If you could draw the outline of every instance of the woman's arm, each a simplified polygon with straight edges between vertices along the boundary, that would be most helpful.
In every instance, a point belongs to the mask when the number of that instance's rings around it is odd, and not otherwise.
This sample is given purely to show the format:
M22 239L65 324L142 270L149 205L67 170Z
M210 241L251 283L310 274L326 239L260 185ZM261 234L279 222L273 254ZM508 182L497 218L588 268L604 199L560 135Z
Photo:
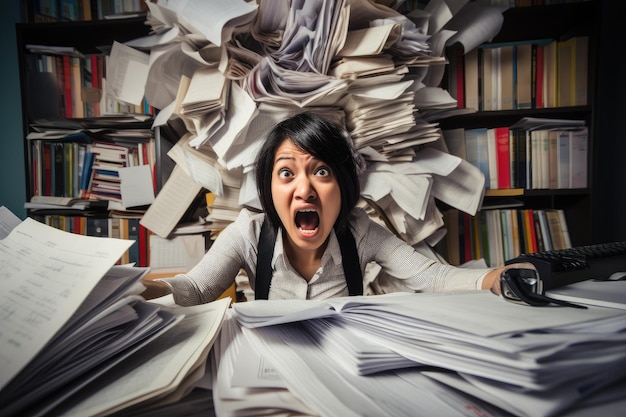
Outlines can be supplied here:
M164 281L144 278L140 281L146 288L141 295L147 300L161 297L172 293L172 287Z
M242 268L249 272L251 266L246 263L256 262L256 249L258 238L257 229L261 228L258 219L253 219L251 214L246 210L242 210L238 218L224 229L213 243L210 249L198 263L186 273L177 275L171 278L164 278L156 280L146 280L142 283L147 287L142 295L146 298L154 298L169 294L173 294L175 302L180 305L192 305L210 302L218 298L234 281L237 275Z
M482 283L482 289L491 290L494 294L499 295L501 294L500 279L502 272L508 269L513 268L520 268L531 269L536 270L535 266L530 263L516 263L497 268L487 273Z

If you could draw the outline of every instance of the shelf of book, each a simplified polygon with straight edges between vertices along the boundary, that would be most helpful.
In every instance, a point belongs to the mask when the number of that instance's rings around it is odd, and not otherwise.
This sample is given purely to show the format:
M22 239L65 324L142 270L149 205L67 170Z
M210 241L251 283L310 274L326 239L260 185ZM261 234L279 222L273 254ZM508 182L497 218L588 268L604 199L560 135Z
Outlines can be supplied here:
M39 23L17 23L16 28L22 99L27 198L26 207L28 216L55 227L69 232L95 236L118 237L137 241L119 262L149 267L149 233L138 222L171 172L173 165L167 154L175 141L169 134L168 127L153 128L155 110L144 102L138 105L122 102L107 94L105 61L114 42L124 42L148 35L150 30L144 16L112 20L62 21Z
M495 267L503 265L506 260L514 258L524 253L535 253L572 247L572 242L564 210L560 209L500 208L482 209L475 217L455 209L448 209L443 212L445 222L448 227L448 233L438 245L438 249L449 262L454 265L461 265L477 259L483 259L488 266Z
M494 210L546 212L558 211L564 224L576 224L566 241L577 246L592 243L591 215L594 198L592 175L596 110L595 89L601 1L584 1L508 8L503 14L505 23L492 41L467 52L458 45L453 45L447 50L450 61L444 82L457 100L457 108L467 110L439 121L449 152L469 161L480 169L485 177L486 188L482 210L470 218L472 222L484 221L485 212L493 216ZM480 237L467 223L464 227L451 219L453 231L448 233L447 244L455 240L455 230L468 230L451 251L453 263L462 263L487 253L469 245L469 241L478 244ZM545 126L537 125L530 127L524 123L531 120L546 122ZM509 257L516 256L516 250L508 253ZM493 266L503 261L499 257ZM467 216L458 213L454 218Z

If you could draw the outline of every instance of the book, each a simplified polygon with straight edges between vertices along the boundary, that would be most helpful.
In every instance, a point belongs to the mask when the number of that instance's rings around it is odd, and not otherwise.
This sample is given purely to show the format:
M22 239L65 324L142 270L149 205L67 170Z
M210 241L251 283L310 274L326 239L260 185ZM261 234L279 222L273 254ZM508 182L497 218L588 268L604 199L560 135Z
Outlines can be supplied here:
M486 111L490 111L494 110L494 103L493 72L493 48L481 48L482 56L481 64L482 72L481 76L482 88L479 93L482 98L482 108L479 110Z
M104 237L108 237L109 227L109 218L105 217L88 217L86 221L86 228L85 233L87 236Z
M571 132L568 130L559 130L557 133L556 155L557 175L557 181L556 188L561 189L567 189L571 188L569 172L570 172L570 141Z
M556 51L557 41L553 41L546 44L542 47L543 51L543 60L544 64L543 69L543 98L544 108L557 107L557 56Z
M541 179L540 170L541 165L540 162L540 132L537 130L531 130L530 133L530 154L531 156L529 160L530 162L531 181L529 185L528 189L536 189L540 188L540 177Z
M575 42L573 38L561 41L557 41L557 106L561 107L574 106L574 85L575 79L574 72L576 67L575 64Z
M587 105L588 101L587 99L588 89L588 36L574 37L574 79L573 86L574 90L573 105L578 106L582 106Z
M511 135L515 138L514 142L515 150L515 168L514 183L512 183L512 187L526 189L529 183L529 161L530 151L529 146L530 136L528 130L522 129L510 128Z
M52 187L53 170L52 167L52 143L48 142L42 142L41 146L42 148L42 183L41 194L47 196L53 196Z
M64 146L62 142L54 142L51 147L52 165L52 195L57 196L64 196L65 192L65 160L64 162L65 157Z
M448 68L448 90L450 94L457 102L457 108L461 109L465 107L465 101L464 94L465 90L464 81L464 50L460 46L455 48L452 52L448 54L449 63Z
M36 195L31 198L30 203L38 203L54 205L65 206L71 206L76 203L84 201L82 199L74 197L54 196L40 195Z
M477 128L475 129L467 129L465 133L467 161L477 167L482 173L485 179L485 184L489 184L490 180L489 169L488 138L487 128Z
M496 132L494 128L487 128L487 139L488 161L489 179L486 183L486 189L499 189L498 178L498 160L497 162L498 154Z
M549 142L548 157L549 161L548 166L548 189L558 189L558 164L559 160L558 149L558 139L557 141L559 130L552 130L548 132L548 144Z
M520 224L518 220L519 216L518 214L519 210L515 209L510 209L510 217L512 240L511 238L512 250L511 256L515 257L520 255L522 246L520 243L520 239L524 240L523 239L523 231L521 231Z
M534 223L535 237L536 248L536 252L543 252L548 250L545 244L545 240L543 234L543 230L541 226L539 210L532 210L532 218Z
M149 250L149 240L150 230L143 226L140 221L138 231L139 267L147 267L150 265Z
M511 179L510 152L509 127L499 127L494 129L495 133L496 147L497 182L497 189L507 189L511 188Z
M465 138L465 128L458 128L454 129L442 130L443 138L449 153L458 157L464 160L467 160L467 156Z
M537 154L533 153L533 157L537 159L537 188L540 189L549 189L549 174L550 170L549 166L550 162L549 153L550 146L549 139L549 130L545 129L537 130L538 134Z
M532 209L524 209L525 224L527 240L527 244L526 251L529 253L534 253L538 252L537 238L535 226L534 214Z
M515 108L515 103L517 94L516 83L515 79L518 75L518 68L516 64L515 47L514 45L507 45L499 47L500 58L500 103L497 109L504 110L511 110Z
M533 107L532 98L533 80L532 82L533 64L533 46L530 42L525 44L519 44L515 46L516 69L516 77L515 84L516 92L515 109L528 109Z
M552 250L566 249L566 247L561 224L561 219L557 211L553 210L545 210L545 216L548 227L549 228L550 238L552 245Z
M460 242L459 213L459 209L448 209L443 212L444 219L444 223L446 226L447 232L445 238L446 245L445 246L447 261L452 265L458 266L461 264L460 249Z
M75 113L73 111L72 84L71 59L70 55L62 55L63 65L63 82L62 86L63 90L64 108L63 106L65 117L69 119L75 117Z
M502 233L502 225L500 217L500 209L494 209L492 210L486 210L487 226L487 230L489 238L489 257L490 261L489 266L494 267L500 266L504 264L503 244Z
M588 160L588 129L586 128L571 131L570 138L570 173L569 177L570 187L574 189L581 188L587 188Z
M544 68L544 49L542 45L537 44L533 44L532 53L533 64L532 68L533 104L532 108L544 108L544 102L543 95L544 93L544 77L545 73Z
M502 234L501 238L502 242L504 262L505 261L513 258L513 238L511 220L510 209L501 209L500 213L501 228Z
M560 221L560 225L563 239L563 244L565 248L571 248L572 246L571 239L568 226L567 223L565 213L563 209L558 209L556 210L559 216Z
M74 118L81 118L85 117L85 111L84 102L82 97L83 77L82 59L78 57L70 57L70 74L72 106L72 114Z
M478 57L479 59L478 49L473 49L465 54L464 63L465 72L464 70L465 107L469 109L479 110L479 72Z
M554 249L549 226L545 210L537 210L535 213L539 219L539 223L541 231L541 236L543 240L543 251L550 251Z
M140 259L139 258L139 218L128 218L127 221L128 224L127 229L127 239L133 241L131 245L128 249L128 258L129 263L139 266Z

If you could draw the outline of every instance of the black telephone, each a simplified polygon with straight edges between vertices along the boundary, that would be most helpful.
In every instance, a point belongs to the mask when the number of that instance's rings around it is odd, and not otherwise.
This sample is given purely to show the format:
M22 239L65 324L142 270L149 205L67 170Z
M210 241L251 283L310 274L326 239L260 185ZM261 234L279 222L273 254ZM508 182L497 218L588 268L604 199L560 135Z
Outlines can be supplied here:
M583 309L588 307L545 296L543 288L543 283L535 270L527 268L510 268L502 272L501 277L501 294L507 300L515 303L533 306L547 306L552 304Z

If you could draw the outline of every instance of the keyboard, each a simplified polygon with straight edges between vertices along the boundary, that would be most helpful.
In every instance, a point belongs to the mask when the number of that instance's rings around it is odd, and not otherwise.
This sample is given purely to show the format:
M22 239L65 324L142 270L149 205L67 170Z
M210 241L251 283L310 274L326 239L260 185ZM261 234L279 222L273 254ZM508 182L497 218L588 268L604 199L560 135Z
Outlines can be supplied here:
M538 271L543 283L544 291L560 287L584 280L593 279L607 280L615 273L626 272L626 242L612 242L571 248L524 254L506 261L505 264L524 262L532 263Z

